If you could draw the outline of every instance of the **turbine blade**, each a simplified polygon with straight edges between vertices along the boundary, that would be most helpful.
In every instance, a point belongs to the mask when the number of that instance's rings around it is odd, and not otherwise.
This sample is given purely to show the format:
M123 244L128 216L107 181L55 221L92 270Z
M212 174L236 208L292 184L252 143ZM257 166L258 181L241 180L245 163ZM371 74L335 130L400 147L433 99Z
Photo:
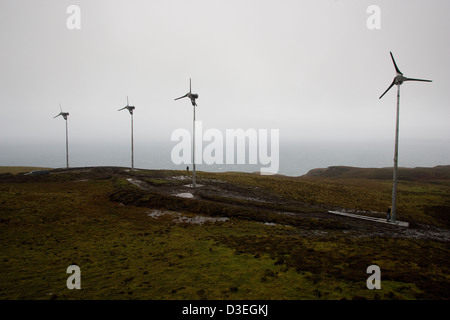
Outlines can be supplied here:
M191 93L191 77L190 80L190 89L189 93Z
M182 98L184 98L188 96L188 94L187 94L183 96L175 99L173 100L178 100Z
M432 82L432 80L418 79L412 78L408 78L404 77L404 81L417 81L428 82Z
M392 52L390 52L391 57L395 67L397 73L403 74L402 73L398 68L397 66L394 58Z
M59 114L54 117L55 118L61 115L62 113Z
M61 113L63 112L62 109L61 104L59 104Z
M126 109L128 107L124 107L118 110L119 111Z
M380 99L391 89L395 82L395 78L394 80L391 84L387 89L379 98Z
M129 106L129 102L128 97L127 95L127 106Z

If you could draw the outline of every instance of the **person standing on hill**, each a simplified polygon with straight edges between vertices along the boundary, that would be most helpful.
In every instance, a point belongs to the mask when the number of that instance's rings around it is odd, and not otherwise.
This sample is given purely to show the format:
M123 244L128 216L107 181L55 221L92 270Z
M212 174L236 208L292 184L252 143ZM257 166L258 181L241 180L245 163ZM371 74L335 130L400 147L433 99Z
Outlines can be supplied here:
M387 216L386 221L389 222L390 222L391 218L391 208L393 207L389 206L389 208L387 210Z

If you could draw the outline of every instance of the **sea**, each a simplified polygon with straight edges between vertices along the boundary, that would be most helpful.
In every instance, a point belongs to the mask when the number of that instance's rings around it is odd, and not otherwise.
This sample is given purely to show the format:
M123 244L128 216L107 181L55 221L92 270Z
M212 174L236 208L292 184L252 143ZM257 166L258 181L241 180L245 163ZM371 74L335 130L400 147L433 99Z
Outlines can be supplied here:
M348 166L368 168L393 167L394 145L393 141L373 141L369 142L361 141L298 141L296 142L280 142L278 160L272 157L272 164L278 162L277 174L292 176L301 176L307 174L309 170L317 168L326 168L332 166ZM0 147L0 166L30 166L52 168L62 168L66 166L66 154L65 143L38 143L30 144L1 142ZM119 144L108 142L75 142L69 143L69 167L110 166L131 167L131 149L130 144ZM399 167L431 167L450 164L450 140L406 140L399 143ZM172 160L171 154L176 142L151 142L139 141L134 144L134 167L141 169L162 169L185 170L189 166L192 171L192 164L188 163L176 164ZM196 164L197 171L218 172L260 172L261 168L270 166L259 162L255 164L248 164L248 153L244 164L230 163L208 165L204 163Z

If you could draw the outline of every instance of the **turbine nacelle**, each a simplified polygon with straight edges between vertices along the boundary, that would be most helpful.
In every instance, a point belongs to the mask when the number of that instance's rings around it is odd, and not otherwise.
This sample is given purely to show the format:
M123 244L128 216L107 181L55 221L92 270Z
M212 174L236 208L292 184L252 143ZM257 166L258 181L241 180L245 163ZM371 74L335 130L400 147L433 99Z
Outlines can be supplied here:
M60 108L61 112L59 114L54 117L55 118L59 116L61 116L65 119L63 120L67 120L67 116L70 114L68 112L64 112L63 113L62 108L60 103Z
M200 95L191 93L191 78L190 80L190 91L185 95L175 99L173 100L177 100L187 97L191 100L191 102L194 107L197 106L196 101L195 101L199 96Z
M127 97L127 105L124 107L118 110L119 111L126 109L127 109L132 116L133 113L134 108L135 110L135 106L129 106L128 95Z
M63 120L67 120L67 116L70 114L67 112L61 112L61 113L54 117L55 118L59 116L61 116L65 119Z
M118 110L119 111L126 109L128 110L130 114L133 114L133 110L136 108L133 106L127 106Z
M396 71L396 76L391 84L388 88L379 98L380 99L391 89L393 85L399 85L403 84L404 81L417 81L428 82L432 82L432 80L417 79L404 77L402 72L401 72L397 66L394 58L392 52L390 52L391 57Z
M401 74L397 74L397 75L394 79L394 84L396 85L400 85L405 81L405 77Z

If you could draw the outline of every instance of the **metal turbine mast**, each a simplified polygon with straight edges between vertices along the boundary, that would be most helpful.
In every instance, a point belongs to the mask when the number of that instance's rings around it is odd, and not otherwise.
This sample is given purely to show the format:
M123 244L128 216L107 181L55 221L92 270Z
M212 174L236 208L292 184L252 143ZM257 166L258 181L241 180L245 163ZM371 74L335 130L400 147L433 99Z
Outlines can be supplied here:
M192 155L193 169L193 174L192 187L195 188L196 186L196 175L195 154L195 108L197 105L195 100L199 97L198 94L193 94L191 88L191 78L190 80L190 91L186 94L185 95L175 99L176 100L181 99L187 97L190 99L193 107L193 139L192 137L193 143L193 151Z
M398 155L398 147L399 125L399 113L400 91L400 85L405 81L410 81L433 82L430 80L419 79L409 78L405 77L401 71L399 70L393 56L391 51L390 53L396 72L396 76L391 84L383 94L378 98L380 99L391 89L393 85L397 85L397 99L396 122L395 145L394 155L393 182L392 200L391 219L391 223L396 223L396 209L397 187Z
M134 151L133 132L133 111L135 108L135 106L131 106L129 105L128 96L127 97L127 104L125 107L118 110L119 111L126 109L128 110L131 116L131 170L134 170Z
M68 147L68 125L67 118L69 114L68 112L64 112L63 113L62 108L60 103L60 110L61 112L53 118L59 117L57 116L62 116L64 119L66 123L66 168L69 168L69 164Z

